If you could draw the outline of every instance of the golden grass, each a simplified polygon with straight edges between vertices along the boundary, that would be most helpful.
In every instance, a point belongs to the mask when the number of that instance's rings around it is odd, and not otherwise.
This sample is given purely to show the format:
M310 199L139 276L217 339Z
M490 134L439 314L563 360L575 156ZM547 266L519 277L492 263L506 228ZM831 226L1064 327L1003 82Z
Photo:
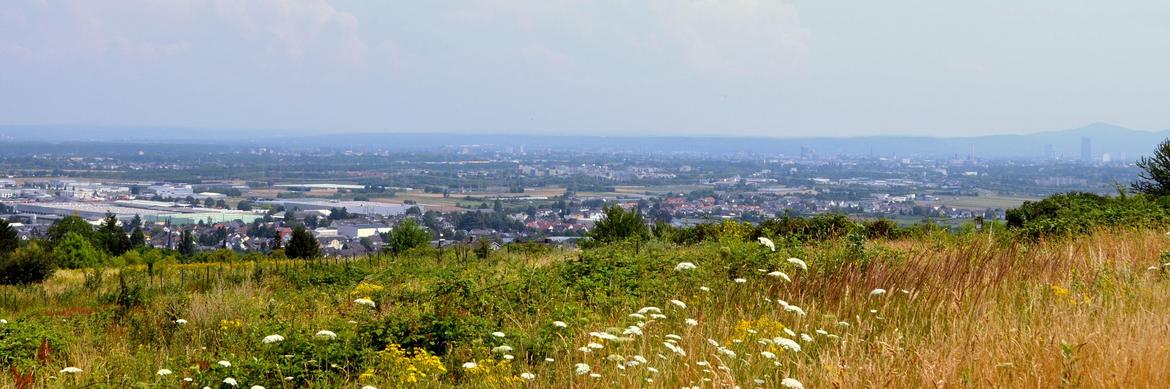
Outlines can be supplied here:
M800 380L807 387L864 388L1071 387L1170 388L1170 308L1170 273L1146 270L1159 264L1159 255L1170 248L1170 239L1155 231L1104 231L1070 240L1038 243L1004 242L984 237L933 238L870 243L898 253L899 260L876 261L868 266L847 265L830 274L819 267L820 251L810 251L808 272L788 268L792 284L756 274L743 284L713 278L697 281L691 292L672 297L687 302L685 310L662 300L645 302L663 309L666 320L629 318L639 305L586 324L555 316L544 307L525 317L504 313L496 319L513 334L536 334L555 320L570 321L570 327L557 333L562 346L553 363L526 359L518 349L513 373L534 372L538 379L516 387L777 387L785 376ZM132 324L110 326L98 337L79 332L60 357L96 376L90 382L129 382L127 377L152 377L153 371L174 361L204 358L205 349L230 349L232 345L218 344L224 323L273 303L308 333L339 316L361 320L364 314L347 302L351 295L330 296L307 290L294 301L274 301L279 285L258 285L248 282L189 293L181 315L189 320L187 342L153 347L134 346ZM601 340L588 333L605 331L617 334L640 320L645 334L623 342ZM45 288L59 291L82 282L78 272L60 272ZM804 349L799 353L756 342L776 335L798 340ZM556 252L537 258L511 257L514 266L546 266L565 257ZM663 346L666 334L678 334L686 356L674 354ZM638 354L649 362L619 370L611 355L629 360ZM424 281L411 279L397 287L414 294L426 290ZM799 335L793 336L758 327L766 320L777 322ZM473 356L457 352L443 358L454 369ZM599 378L573 374L576 363L587 363ZM806 317L784 311L779 299L803 308ZM605 347L586 354L576 349L594 341ZM675 256L706 255L699 249L679 248ZM736 352L734 358L720 352L709 340ZM779 367L762 355L768 350L778 355ZM11 376L0 375L0 387L12 386ZM42 379L40 386L58 386L62 381ZM200 264L177 267L200 274ZM883 296L870 296L875 287L889 291ZM801 333L814 337L813 341L799 341ZM682 323L688 317L699 324L692 327ZM504 268L498 268L499 277L509 277ZM838 339L815 333L824 330ZM241 264L241 275L251 270Z

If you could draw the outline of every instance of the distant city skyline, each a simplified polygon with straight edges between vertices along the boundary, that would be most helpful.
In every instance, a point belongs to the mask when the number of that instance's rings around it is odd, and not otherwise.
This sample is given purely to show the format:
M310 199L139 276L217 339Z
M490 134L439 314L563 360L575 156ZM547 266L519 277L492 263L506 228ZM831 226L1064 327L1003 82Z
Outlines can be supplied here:
M327 134L362 132L479 133L676 136L695 135L785 137L916 135L948 137L1030 133L1074 128L1100 121L1143 130L1170 129L1163 105L1170 99L1170 29L1170 3L1151 1L1116 3L1054 0L947 3L925 0L831 3L810 0L589 2L460 0L442 3L350 0L180 1L114 0L100 2L15 0L0 5L0 124L274 129Z

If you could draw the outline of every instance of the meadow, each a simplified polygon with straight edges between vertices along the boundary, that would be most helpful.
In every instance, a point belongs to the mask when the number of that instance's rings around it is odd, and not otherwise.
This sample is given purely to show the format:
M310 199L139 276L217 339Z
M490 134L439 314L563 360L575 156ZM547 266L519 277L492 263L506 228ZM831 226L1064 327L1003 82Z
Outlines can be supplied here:
M1003 232L924 232L891 239L842 238L810 241L776 236L766 241L731 235L687 245L657 240L591 246L583 250L512 244L481 259L469 250L416 250L405 255L323 260L232 260L216 263L134 265L108 269L59 270L43 284L0 287L0 358L2 387L431 387L841 387L1165 387L1170 385L1170 340L1170 273L1164 263L1170 237L1150 229L1099 229L1087 234L1052 240L1019 240Z

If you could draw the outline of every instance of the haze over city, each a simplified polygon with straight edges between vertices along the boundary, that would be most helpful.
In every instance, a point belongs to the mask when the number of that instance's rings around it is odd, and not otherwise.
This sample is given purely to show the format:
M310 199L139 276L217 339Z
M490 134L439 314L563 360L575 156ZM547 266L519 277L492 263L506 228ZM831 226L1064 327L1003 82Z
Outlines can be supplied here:
M943 2L925 0L885 1L535 1L370 2L345 0L261 1L62 1L14 0L0 6L0 124L133 127L248 128L315 134L354 132L493 133L608 135L701 135L781 137L883 135L955 136L1026 133L1074 128L1101 121L1146 131L1170 128L1164 107L1170 97L1170 2L1031 1Z

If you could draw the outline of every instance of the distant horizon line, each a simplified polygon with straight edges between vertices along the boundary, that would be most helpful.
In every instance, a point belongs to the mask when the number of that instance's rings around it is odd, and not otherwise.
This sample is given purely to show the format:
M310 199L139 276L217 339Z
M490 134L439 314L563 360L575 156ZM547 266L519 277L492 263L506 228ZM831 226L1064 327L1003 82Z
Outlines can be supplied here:
M1030 136L1090 129L1097 127L1154 134L1166 132L1170 132L1170 128L1153 130L1132 128L1105 122L1093 122L1086 125L1074 128L1018 133L996 133L972 135L958 135L946 136L911 134L876 134L831 136L827 135L809 136L775 136L740 134L732 135L710 134L663 134L633 135L617 133L602 133L598 134L578 133L518 132L440 131L426 132L420 131L362 130L331 132L322 132L318 130L307 130L237 127L209 127L174 125L88 125L66 124L0 124L0 131L22 128L35 128L65 130L83 130L87 129L124 130L129 131L167 129L256 132L258 134L239 134L243 137L256 136L280 136L292 138L322 136L369 135L417 135L430 136L453 135L496 136L531 136L555 138L565 138L582 137L588 138L663 139L669 138L694 139L774 139L779 140L824 139L895 138L957 139L1008 136ZM9 134L0 133L1 137Z

